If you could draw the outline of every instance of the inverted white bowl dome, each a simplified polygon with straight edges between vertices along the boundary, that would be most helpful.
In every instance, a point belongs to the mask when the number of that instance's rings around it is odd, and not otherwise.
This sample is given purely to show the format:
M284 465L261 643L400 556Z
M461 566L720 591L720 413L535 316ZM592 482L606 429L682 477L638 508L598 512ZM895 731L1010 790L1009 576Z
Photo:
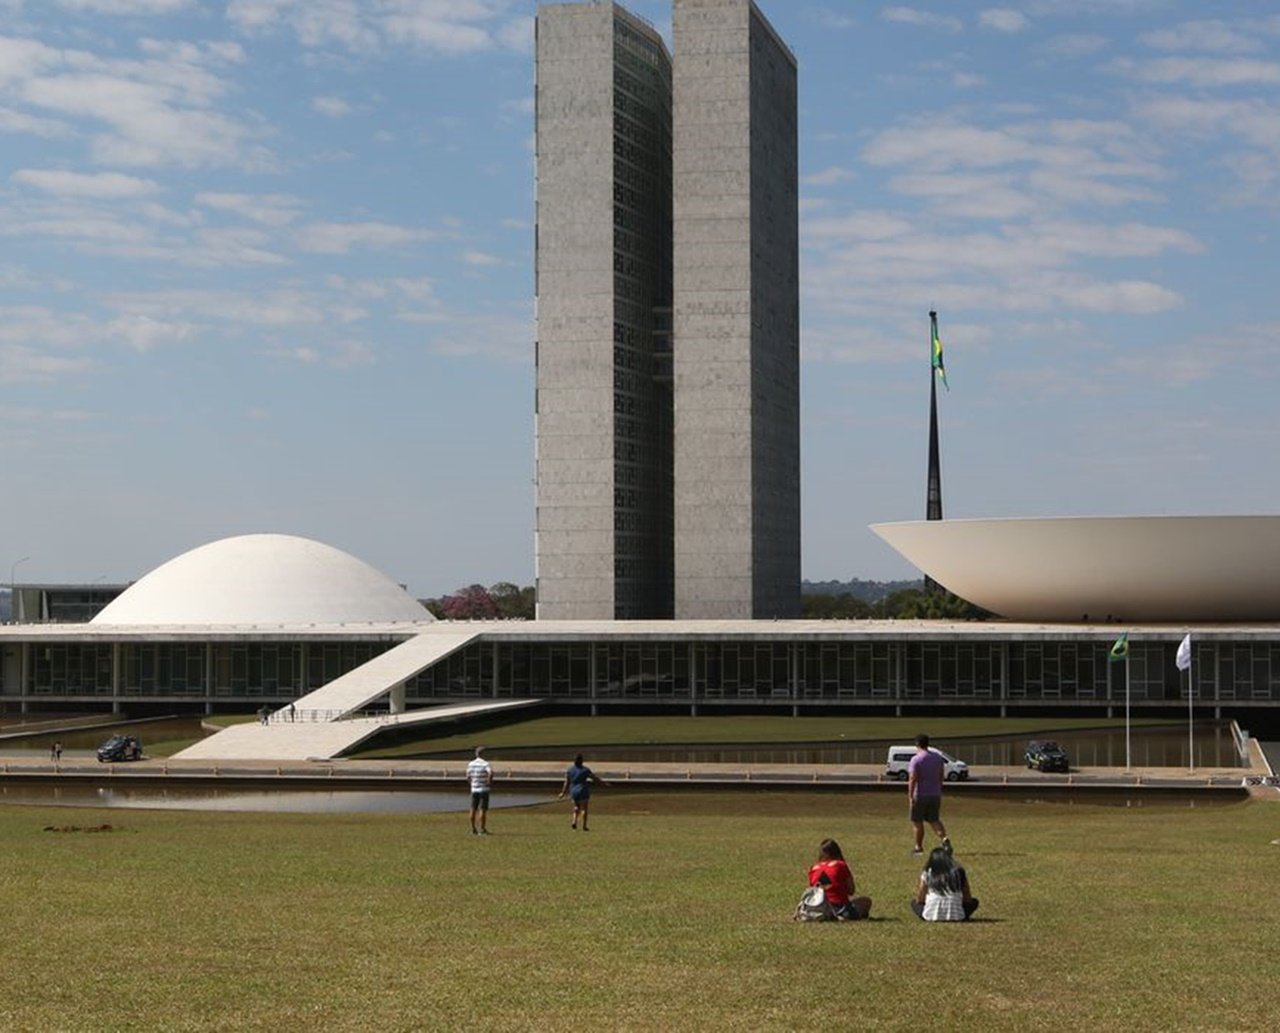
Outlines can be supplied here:
M188 551L156 568L127 589L91 621L103 625L249 625L420 622L435 619L401 587L378 570L340 550L310 539L280 534L253 534L223 539Z
M1268 621L1280 619L1280 516L1135 516L1059 518L952 520L875 524L871 529L918 568L954 594L995 613L1018 620L1075 622L1083 619L1163 622Z

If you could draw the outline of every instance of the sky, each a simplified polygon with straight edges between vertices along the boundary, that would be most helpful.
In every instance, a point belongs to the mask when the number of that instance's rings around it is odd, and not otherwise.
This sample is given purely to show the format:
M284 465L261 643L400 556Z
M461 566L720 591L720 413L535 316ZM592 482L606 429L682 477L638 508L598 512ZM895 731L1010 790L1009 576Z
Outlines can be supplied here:
M310 536L350 552L427 597L473 583L533 583L533 3L522 0L0 0L0 573L25 581L127 582L186 550L228 535L268 531ZM966 517L1280 512L1279 318L1270 306L1280 280L1280 11L1275 4L1205 0L1028 0L996 6L952 0L907 5L757 0L799 60L803 576L812 580L916 576L867 526L925 516L930 308L937 308L950 389L939 393L944 515ZM667 0L627 3L671 39Z

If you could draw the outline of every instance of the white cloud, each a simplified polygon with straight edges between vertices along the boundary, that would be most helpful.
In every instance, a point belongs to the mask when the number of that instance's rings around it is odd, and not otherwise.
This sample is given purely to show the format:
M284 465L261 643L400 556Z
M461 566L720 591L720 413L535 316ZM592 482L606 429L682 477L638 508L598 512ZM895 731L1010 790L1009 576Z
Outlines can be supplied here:
M368 342L356 340L342 340L323 344L303 344L267 349L266 354L271 357L285 359L308 365L324 365L336 369L343 369L372 364L376 359L375 349Z
M1126 58L1116 60L1112 66L1115 71L1143 82L1158 84L1186 83L1198 87L1227 87L1247 85L1269 85L1280 83L1280 63L1246 58L1228 59L1179 57L1137 61Z
M227 7L226 17L237 30L250 34L291 31L305 47L337 45L356 52L373 52L384 46L404 45L443 55L460 55L501 48L527 52L532 46L532 18L526 15L510 17L510 4L504 0L386 0L374 5L356 0L231 0Z
M314 110L323 115L334 118L343 117L352 111L351 105L342 98L333 96L320 96L313 98L311 105Z
M1146 45L1155 49L1170 51L1204 51L1222 53L1256 53L1265 49L1265 43L1258 35L1256 26L1233 24L1219 20L1189 21L1172 27L1155 30L1143 34L1138 38Z
M171 13L192 6L194 0L55 0L57 7L72 13L87 13L117 15L150 15Z
M106 198L122 198L139 197L156 192L160 187L156 182L116 173L80 173L66 170L44 169L19 169L10 176L10 181L33 187L46 193L62 196Z
M850 169L838 166L831 166L806 176L802 178L803 184L809 186L833 186L843 182L850 181L857 177Z
M444 317L437 322L444 327L430 337L429 350L438 355L459 358L481 358L513 363L526 363L531 360L535 330L532 318L524 319L500 316Z
M823 8L814 12L813 16L819 24L827 28L840 30L854 28L858 21L844 10L838 11L828 8Z
M120 317L108 323L106 329L108 336L118 339L136 351L145 352L163 345L186 342L196 334L198 327L188 322L168 322L141 315L130 315Z
M303 251L320 254L344 254L356 247L380 248L397 247L423 240L432 239L435 235L429 231L414 229L374 221L355 223L316 223L300 229L297 235L298 245Z
M50 139L68 137L74 135L68 125L61 121L40 118L0 106L0 132L22 133Z
M952 77L952 85L959 89L969 89L977 87L983 84L985 80L983 76L971 73L963 72L955 72Z
M63 376L88 372L93 366L92 361L86 358L54 355L25 346L10 345L0 342L0 383L50 382Z
M951 218L1009 220L1031 216L1039 208L1036 199L1027 191L1019 186L1019 178L1011 174L981 173L962 173L950 171L906 173L890 177L890 189L905 196L925 198L937 204Z
M962 31L963 26L959 19L903 6L893 6L882 9L881 16L883 20L893 23L912 25L955 33Z
M299 198L282 194L270 194L258 195L238 193L200 192L194 198L196 204L209 208L232 213L261 224L276 227L287 225L296 219L304 204Z
M12 82L19 82L56 66L63 60L62 52L34 40L0 36L0 85Z
M467 265L474 267L487 267L498 266L504 264L502 259L489 253L475 250L469 250L463 253L463 262Z
M1136 104L1135 115L1164 129L1196 137L1233 136L1247 144L1265 150L1280 159L1280 107L1261 100L1205 100L1183 97L1163 97L1144 100Z
M105 123L111 131L94 136L91 148L96 159L103 163L131 166L178 166L229 165L243 161L248 132L241 124L212 110L175 106L164 87L110 75L92 74L69 74L28 80L23 91L25 100L63 115L83 117Z
M1030 23L1027 17L1019 11L1006 8L990 8L979 12L978 23L981 27L1004 33L1013 34L1021 32L1028 28Z
M916 228L911 220L887 212L867 211L853 215L832 219L819 219L807 220L803 225L803 239L808 240L832 239L849 241L864 240L883 240L908 234Z
M197 231L194 246L181 255L182 263L199 267L217 267L285 264L288 260L270 249L270 238L260 231L252 228L208 228Z
M0 88L7 103L0 110L0 129L49 136L80 136L87 139L92 159L102 164L136 166L237 166L248 169L268 167L272 159L257 141L264 133L255 115L242 120L217 110L230 89L224 67L244 62L245 53L238 43L197 44L144 38L136 43L140 58L105 57L83 50L56 50L31 41L0 38ZM53 119L36 115L36 111L52 114Z
M514 19L500 26L496 31L494 37L498 44L508 49L523 53L531 53L533 49L535 36L535 18L526 16Z
M1098 34L1068 33L1052 37L1038 48L1044 53L1052 57L1069 58L1089 57L1107 49L1112 43L1107 37Z

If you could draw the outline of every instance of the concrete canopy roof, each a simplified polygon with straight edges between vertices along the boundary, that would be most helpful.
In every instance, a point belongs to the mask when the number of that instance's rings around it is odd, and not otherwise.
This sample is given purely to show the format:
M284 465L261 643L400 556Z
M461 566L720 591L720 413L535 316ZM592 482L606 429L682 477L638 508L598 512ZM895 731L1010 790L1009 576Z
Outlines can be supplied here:
M1124 516L920 521L871 525L871 529L917 567L953 593L988 610L1015 620L1075 622L1111 618L1128 622L1273 621L1280 618L1280 516Z
M109 626L212 625L294 625L432 621L432 616L400 586L379 571L343 551L310 539L280 534L253 534L222 539L186 552L151 571L102 610L90 623Z

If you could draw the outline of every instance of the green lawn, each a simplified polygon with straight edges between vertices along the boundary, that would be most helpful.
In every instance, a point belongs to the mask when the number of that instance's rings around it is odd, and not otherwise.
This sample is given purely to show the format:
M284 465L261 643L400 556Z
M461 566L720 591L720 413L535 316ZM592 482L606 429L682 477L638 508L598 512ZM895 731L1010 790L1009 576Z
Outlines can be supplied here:
M5 903L0 1028L7 1030L822 1030L1272 1030L1280 1023L1274 944L1280 905L1268 885L1280 859L1280 806L1268 803L1116 807L950 798L943 813L983 906L971 925L920 924L905 907L917 874L900 794L604 791L595 795L592 833L572 833L563 803L494 813L492 838L466 835L466 815L279 815L0 807L0 893ZM840 839L879 920L860 924L796 925L789 918L818 842L830 834ZM104 824L111 832L45 831L45 826Z
M865 741L891 739L905 743L914 741L915 734L926 730L934 740L1000 735L1048 734L1083 728L1124 728L1123 720L1090 717L1076 718L1050 716L1022 718L973 717L886 717L864 716L817 717L761 716L568 716L535 718L462 734L433 735L424 731L422 737L387 747L373 746L358 757L391 758L472 748L481 741L491 747L538 746L563 746L567 749L606 745L645 743L689 743L712 744ZM1166 720L1145 719L1132 721L1133 727L1169 724Z

